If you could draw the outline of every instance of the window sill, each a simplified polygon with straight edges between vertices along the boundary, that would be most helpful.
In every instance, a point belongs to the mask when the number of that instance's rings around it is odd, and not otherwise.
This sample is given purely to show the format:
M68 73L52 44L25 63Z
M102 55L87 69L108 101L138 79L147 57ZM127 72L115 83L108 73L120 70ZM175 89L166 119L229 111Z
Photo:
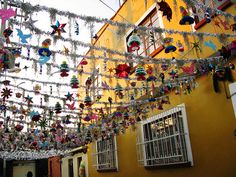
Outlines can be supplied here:
M159 169L174 168L181 168L188 167L192 167L191 162L185 162L187 163L173 164L161 165L157 166L159 165L149 166L145 166L145 168L149 170L155 169Z
M164 46L162 45L159 47L154 51L150 54L150 57L154 58L154 57L164 49Z
M109 169L97 169L97 171L102 173L103 172L117 172L118 171L117 168L113 168Z
M197 30L206 24L206 19L205 18L200 21L194 26L195 30ZM232 4L230 0L227 0L227 1L217 8L217 9L222 10L223 10L228 7L228 6Z

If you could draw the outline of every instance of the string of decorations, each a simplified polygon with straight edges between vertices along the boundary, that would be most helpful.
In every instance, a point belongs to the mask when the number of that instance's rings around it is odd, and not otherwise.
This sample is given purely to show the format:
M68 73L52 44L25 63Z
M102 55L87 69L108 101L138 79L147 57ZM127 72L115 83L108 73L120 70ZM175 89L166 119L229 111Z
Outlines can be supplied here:
M201 2L196 0L183 0L186 4L190 6L194 5L197 8L205 10L209 9L210 11L215 13L219 15L226 16L224 17L229 17L235 19L236 19L236 16L235 15L221 10L217 8L213 8L209 6L208 6Z
M1 151L0 156L1 159L12 160L32 160L43 159L47 159L54 156L63 156L70 153L69 152L68 150L63 151L54 149L50 149L52 150L36 150L32 151L32 150L25 151L21 150L13 151Z
M164 29L156 27L151 27L139 26L129 23L124 23L111 20L110 20L106 18L100 18L91 16L79 15L66 11L62 11L54 8L50 8L45 6L42 6L38 5L34 6L29 3L25 3L17 2L18 5L21 6L22 9L25 14L30 14L34 12L45 11L54 16L57 15L67 16L69 19L72 18L78 18L85 21L87 24L92 22L101 23L107 23L111 25L117 26L125 28L131 28L139 30L143 32L150 31L158 32L159 33L178 34L186 35L201 36L212 36L216 37L221 35L222 34L218 34L199 32L190 32L174 30ZM236 35L234 34L225 34L226 37L236 37Z

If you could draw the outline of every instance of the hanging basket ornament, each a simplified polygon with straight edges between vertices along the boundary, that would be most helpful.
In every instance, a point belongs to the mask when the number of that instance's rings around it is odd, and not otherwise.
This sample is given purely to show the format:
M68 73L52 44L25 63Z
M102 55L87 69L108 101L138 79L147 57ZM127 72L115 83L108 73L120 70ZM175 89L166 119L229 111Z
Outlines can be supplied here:
M147 74L143 66L138 66L135 71L136 74L135 75L137 76L137 80L140 81L142 81L146 79L145 76Z
M179 22L180 25L190 25L194 23L194 18L190 16L188 11L182 6L180 6L180 11L182 15L182 18Z
M77 89L78 87L79 89L78 83L79 85L79 82L76 76L74 75L73 75L70 82L71 88Z
M61 72L60 76L63 77L67 77L69 74L68 75L69 69L68 65L66 61L63 61L61 65L60 66L60 72Z
M141 39L140 38L136 32L137 31L134 31L131 36L130 36L128 40L128 44L129 52L138 51L140 48L141 43Z

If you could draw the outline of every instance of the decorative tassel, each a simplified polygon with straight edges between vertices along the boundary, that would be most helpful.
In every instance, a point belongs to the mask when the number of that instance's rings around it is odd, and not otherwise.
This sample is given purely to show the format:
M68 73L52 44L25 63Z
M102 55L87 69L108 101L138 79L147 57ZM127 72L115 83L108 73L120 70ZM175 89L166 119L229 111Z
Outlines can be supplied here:
M40 70L39 72L42 76L42 65L40 65Z
M27 58L25 59L30 60L30 46L27 46Z
M50 93L52 96L52 86L50 86Z

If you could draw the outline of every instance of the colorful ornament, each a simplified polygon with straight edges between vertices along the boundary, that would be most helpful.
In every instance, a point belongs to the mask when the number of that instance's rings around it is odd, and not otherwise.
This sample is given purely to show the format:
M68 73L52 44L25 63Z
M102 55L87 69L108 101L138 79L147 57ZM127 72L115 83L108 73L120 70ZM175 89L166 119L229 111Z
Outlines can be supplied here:
M173 44L172 46L173 38L169 37L167 37L163 39L163 42L165 46L165 53L175 52L176 50L176 48Z
M138 66L135 71L137 78L138 81L142 81L146 79L145 76L147 74L143 66Z
M70 83L71 87L76 89L80 87L78 86L79 82L76 76L77 75L73 75L70 81Z
M15 16L16 15L16 11L15 11L11 8L7 9L0 9L0 15L2 20L2 24L4 24L6 20L7 20L11 17Z
M60 114L62 109L62 107L60 103L58 102L57 102L54 109L56 114Z
M77 108L73 105L75 105L75 101L71 104L66 104L67 107L71 110L75 110Z
M72 101L74 99L73 96L73 92L72 95L69 91L66 96L65 94L66 100Z
M38 111L33 110L33 111L30 112L29 115L32 121L36 122L40 120L41 116Z
M115 69L116 73L115 73L118 77L123 78L127 78L130 73L131 67L126 64L119 64Z
M193 19L190 15L189 17L189 12L182 6L180 6L180 11L182 14L182 18L179 23L181 25L190 25L194 23L194 17Z
M184 47L182 43L181 43L179 39L176 43L177 48L178 46L178 51L182 53L183 51L184 53Z
M52 30L51 35L55 35L53 34L57 33L59 37L60 35L61 37L61 33L65 33L66 31L65 32L64 28L66 25L66 23L62 24L58 23L60 22L58 20L55 25L51 25L52 29L53 27L53 32Z
M123 90L123 88L119 85L121 84L117 84L115 88L115 92L117 96L121 99L123 99L124 96L122 92Z
M69 69L68 65L66 61L63 61L61 65L60 66L60 72L61 72L60 76L63 77L67 77L69 74L68 75Z
M205 12L204 16L206 20L206 23L210 23L211 21L210 9L207 9Z
M28 94L27 97L24 97L28 105L29 105L34 102L32 100L33 98L34 97L30 97Z
M12 90L7 88L8 87L4 88L3 88L1 92L1 96L3 99L3 100L7 99L12 96Z
M33 88L35 94L40 94L41 88L42 87L38 84L36 84Z
M79 35L79 26L78 22L75 22L75 34L78 35Z
M157 3L159 6L159 11L162 11L163 12L163 16L166 16L169 22L172 18L172 10L169 5L168 3L163 0L159 1Z
M84 100L85 106L90 107L92 105L92 101L91 97L87 95Z
M49 47L51 44L51 39L46 39L42 42L42 46L43 47L39 48L38 53L40 56L39 61L40 65L42 65L49 61L50 59L50 55L51 57L52 53L49 49Z
M15 126L15 130L19 132L23 130L24 126L20 124L18 124Z
M136 34L136 29L129 38L127 43L128 43L129 52L131 52L136 51L140 49L141 41L141 40L137 33Z
M12 30L9 26L8 28L6 28L3 32L3 34L6 39L6 43L10 43L10 38L9 38L13 31Z
M21 40L21 42L25 44L26 43L28 43L27 39L32 37L32 35L30 34L23 34L22 30L17 28L16 27L17 33L17 34Z

